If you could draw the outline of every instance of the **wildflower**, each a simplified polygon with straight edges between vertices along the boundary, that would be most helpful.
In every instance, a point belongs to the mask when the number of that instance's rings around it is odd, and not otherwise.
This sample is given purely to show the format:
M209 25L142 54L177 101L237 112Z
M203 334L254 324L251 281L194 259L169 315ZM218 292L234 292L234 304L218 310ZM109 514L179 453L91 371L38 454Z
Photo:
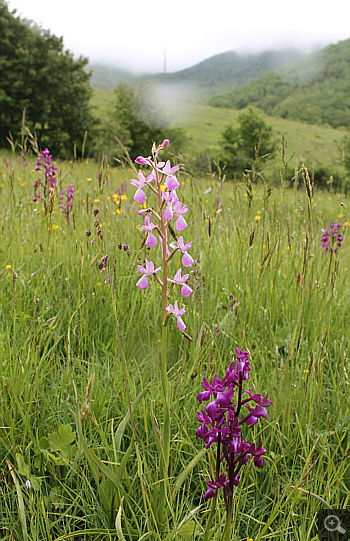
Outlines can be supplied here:
M153 247L157 245L157 238L153 234L152 232L155 227L156 229L156 225L152 224L150 216L146 216L145 219L145 225L140 227L141 230L148 232L148 234L147 239L145 244L148 246Z
M10 270L11 269L11 265L7 264L5 268L7 269L5 270Z
M146 266L144 267L140 265L138 265L138 269L143 275L138 281L136 285L138 287L142 290L145 290L148 286L149 283L147 277L158 272L161 268L162 267L158 267L156 270L154 264L152 261L148 261L146 257L145 262Z
M188 212L188 208L185 204L182 208L181 206L181 202L177 200L174 206L174 212L177 217L178 215L178 219L175 224L176 231L180 231L184 230L187 226L187 224L183 216L185 214Z
M174 308L170 303L166 308L166 310L175 317L176 317L177 321L177 325L180 331L181 330L182 331L186 329L186 326L183 321L181 317L185 312L187 310L184 308L179 309L177 301L175 301L174 306Z
M31 484L29 480L26 480L26 481L25 485L28 490L32 489L31 488Z
M324 249L327 252L330 248L337 256L337 251L341 246L344 239L341 234L342 225L341 221L340 223L331 222L333 223L328 227L326 231L322 230L323 234L321 241Z
M181 276L181 267L176 273L173 280L172 280L168 278L168 281L175 284L182 285L181 292L181 296L185 297L189 296L192 292L193 290L185 283L188 279L189 278L189 274L185 274L184 276Z
M204 410L198 411L196 418L201 424L196 433L204 442L207 448L216 443L218 446L216 472L220 472L220 464L224 462L224 473L218 474L217 479L206 482L209 487L204 496L205 499L213 498L219 488L223 488L226 509L232 509L232 503L233 487L239 485L241 467L248 461L250 454L256 467L263 467L263 456L266 452L261 441L258 447L246 441L242 431L244 424L249 427L257 423L260 417L267 417L267 408L273 403L268 397L268 392L265 397L257 393L253 394L250 387L246 392L249 398L244 398L242 391L243 380L249 379L250 364L248 351L242 351L235 347L236 360L233 359L226 371L226 375L220 380L216 374L211 385L204 377L202 384L204 391L197 394L199 403L211 400ZM241 409L244 404L248 410L248 414L239 419ZM247 402L255 402L256 406L252 409ZM239 394L234 400L237 388Z
M145 202L146 200L146 195L143 189L152 179L153 181L153 175L151 175L146 179L142 171L138 171L138 180L134 179L131 179L130 183L134 186L138 188L134 196L134 198L137 202L141 204Z
M194 260L193 259L187 252L193 245L193 243L191 242L185 244L181 235L178 240L176 246L173 242L169 245L174 249L178 249L183 255L182 259L182 263L185 267L189 267L193 264Z

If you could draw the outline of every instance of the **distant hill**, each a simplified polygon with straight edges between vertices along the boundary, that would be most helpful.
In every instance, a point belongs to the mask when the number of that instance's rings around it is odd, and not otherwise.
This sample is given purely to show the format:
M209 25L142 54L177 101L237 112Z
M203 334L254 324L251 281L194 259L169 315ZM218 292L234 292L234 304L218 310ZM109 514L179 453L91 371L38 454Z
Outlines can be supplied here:
M268 72L292 62L303 56L303 52L291 49L276 51L268 51L258 54L241 54L231 51L213 56L187 69L167 74L158 74L151 79L165 84L184 83L190 83L202 88L210 89L234 87L239 86Z
M220 91L224 91L243 84L268 72L301 58L303 53L293 49L277 51L268 51L258 54L241 54L231 51L211 57L187 69L167 74L144 74L137 76L117 68L98 64L90 64L87 69L92 70L91 85L95 88L112 90L121 80L134 83L140 80L147 80L167 86L179 85L192 88L192 95L211 95Z
M299 59L291 64L277 69L228 92L212 97L208 103L213 106L226 107L241 109L251 105L258 107L269 115L316 124L328 124L333 127L350 126L350 39L327 47L319 51Z
M107 65L96 63L89 64L86 67L86 71L90 72L91 70L92 74L90 79L91 87L98 89L113 90L121 81L125 81L134 84L138 82L141 77L135 75L130 72L114 67L110 65Z

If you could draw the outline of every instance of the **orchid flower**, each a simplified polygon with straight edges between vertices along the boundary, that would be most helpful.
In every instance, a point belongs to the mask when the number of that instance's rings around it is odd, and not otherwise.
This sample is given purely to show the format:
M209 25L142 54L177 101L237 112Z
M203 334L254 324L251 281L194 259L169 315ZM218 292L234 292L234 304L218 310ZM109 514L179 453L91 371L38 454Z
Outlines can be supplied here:
M191 242L185 244L182 236L180 236L177 242L177 246L175 243L170 243L170 247L174 249L177 248L183 255L182 259L182 263L185 267L189 267L193 264L194 260L187 252L188 248L189 250L193 245L193 243Z
M182 208L181 205L182 204L180 201L176 201L174 205L174 212L178 219L175 224L175 229L178 231L183 231L187 226L187 224L183 216L185 214L188 212L188 208L185 204Z
M134 196L134 198L137 202L141 204L145 202L146 200L146 195L142 188L144 188L147 184L153 180L154 180L153 171L146 179L142 171L138 171L138 180L136 179L131 179L130 182L132 185L138 188Z
M143 275L138 281L136 285L138 287L142 290L145 290L148 286L149 283L147 277L158 272L161 268L162 267L158 267L156 270L154 264L152 261L148 261L146 257L145 261L146 267L144 267L140 265L138 265L138 269Z
M153 247L157 245L157 238L153 234L152 232L155 227L156 229L156 225L155 225L151 222L151 218L147 215L145 218L145 225L140 227L141 230L148 232L148 236L145 244L148 246Z
M168 277L168 281L175 284L182 285L181 292L181 296L185 297L189 296L192 292L193 290L185 283L188 279L189 278L189 274L185 274L184 276L181 276L181 267L176 273L173 280L169 278Z
M179 309L177 301L175 301L174 306L174 308L170 303L166 308L166 310L175 317L176 317L177 321L177 325L179 329L179 330L183 331L186 327L181 317L185 312L187 310L184 308Z

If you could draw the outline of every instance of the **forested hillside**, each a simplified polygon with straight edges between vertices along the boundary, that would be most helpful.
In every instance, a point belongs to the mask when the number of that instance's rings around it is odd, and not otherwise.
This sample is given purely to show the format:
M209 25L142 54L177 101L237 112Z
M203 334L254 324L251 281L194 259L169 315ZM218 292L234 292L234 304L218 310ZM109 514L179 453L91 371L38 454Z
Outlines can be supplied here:
M196 90L198 96L211 94L241 85L248 81L289 63L302 56L302 52L292 49L278 51L268 51L258 54L241 54L231 51L213 56L187 69L167 74L141 74L137 76L115 67L93 64L86 68L92 70L91 84L95 88L102 88L111 90L121 81L136 82L140 80L149 80L156 83L165 84L182 84L189 85Z
M227 93L211 97L209 105L239 109L254 105L270 115L317 124L322 124L326 123L334 127L350 126L350 40L345 40L335 45L331 45L320 51L307 56L290 64L247 83Z

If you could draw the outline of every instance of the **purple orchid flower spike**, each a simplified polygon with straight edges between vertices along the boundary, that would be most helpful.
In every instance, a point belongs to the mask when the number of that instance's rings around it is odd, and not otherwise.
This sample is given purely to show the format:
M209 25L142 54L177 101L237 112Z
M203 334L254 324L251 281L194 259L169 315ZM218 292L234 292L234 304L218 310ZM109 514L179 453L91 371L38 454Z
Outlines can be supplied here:
M177 247L179 251L183 254L182 260L182 264L186 267L190 267L193 264L194 260L187 252L193 245L193 243L191 242L185 244L181 235L178 240L177 245L175 245L175 243L170 244L170 246L174 249Z
M173 307L170 303L165 309L177 319L177 324L178 328L182 331L186 329L186 326L183 321L181 317L185 312L187 310L184 308L179 309L177 301L176 300Z
M189 277L189 274L185 274L184 276L181 276L181 267L176 273L173 280L168 278L168 281L172 283L177 284L182 286L181 290L181 294L184 298L185 297L189 296L192 292L193 291L186 283Z
M142 290L145 290L148 286L149 283L147 277L158 272L161 268L162 267L158 267L156 270L154 264L152 261L148 261L146 257L145 261L146 267L144 267L140 265L138 265L138 269L143 275L138 281L136 285L138 287Z
M151 218L149 216L145 216L145 225L140 227L141 230L148 232L146 243L145 243L147 246L154 247L157 245L157 238L153 234L152 232L155 227L156 229L156 225L155 225L151 222Z

